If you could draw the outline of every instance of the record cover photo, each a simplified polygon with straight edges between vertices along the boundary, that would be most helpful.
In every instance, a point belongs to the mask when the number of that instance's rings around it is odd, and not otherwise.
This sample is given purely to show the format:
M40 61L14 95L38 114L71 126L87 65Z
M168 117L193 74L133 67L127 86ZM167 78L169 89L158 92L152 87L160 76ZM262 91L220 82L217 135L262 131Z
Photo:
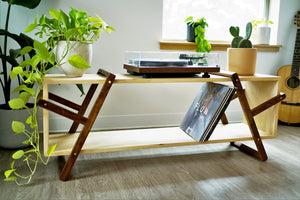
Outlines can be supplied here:
M199 92L186 114L183 120L180 125L181 129L192 137L199 142L207 141L229 104L235 92L235 88L230 86L220 84L216 83L208 82L202 85Z

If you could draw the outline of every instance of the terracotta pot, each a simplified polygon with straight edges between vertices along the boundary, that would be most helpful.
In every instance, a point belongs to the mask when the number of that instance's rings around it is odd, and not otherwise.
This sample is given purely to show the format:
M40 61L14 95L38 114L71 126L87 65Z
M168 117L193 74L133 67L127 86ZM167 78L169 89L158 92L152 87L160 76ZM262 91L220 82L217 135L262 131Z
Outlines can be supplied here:
M75 42L70 42L70 44L71 48L69 49L68 53L62 61L62 63L59 68L66 76L77 77L79 77L83 75L87 70L88 69L79 69L73 66L67 62L70 56L71 55L76 54L74 55L79 55L91 65L92 55L92 44L88 44L79 42L73 43ZM60 41L57 46L56 53L56 57L57 61L62 59L62 55L63 56L66 49L66 42L64 41Z
M239 75L242 76L250 76L255 74L256 64L257 53L257 49L255 48L229 48L228 47L227 52L228 71L235 72Z

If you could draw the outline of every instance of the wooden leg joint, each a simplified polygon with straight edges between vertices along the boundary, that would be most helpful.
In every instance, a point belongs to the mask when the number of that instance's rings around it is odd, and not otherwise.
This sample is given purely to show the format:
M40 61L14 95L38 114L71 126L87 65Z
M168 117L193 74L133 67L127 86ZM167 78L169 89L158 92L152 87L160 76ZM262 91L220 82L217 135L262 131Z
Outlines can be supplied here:
M255 157L261 160L261 161L265 161L267 160L267 156L264 152L264 154L260 154L262 153L242 143L235 142L231 142L230 145L235 147L241 151L247 154Z
M67 180L70 173L74 164L75 164L76 160L80 153L85 142L94 123L111 87L115 79L115 75L108 72L100 69L97 73L106 76L106 80L102 87L102 88L91 110L87 119L87 123L85 123L74 145L71 153L68 158L68 159L60 170L60 180L65 181ZM82 104L78 109L78 113L76 115L80 118L82 118L92 98L92 97L96 90L98 84L92 84ZM77 129L78 125L78 121L74 121L68 133L74 133Z

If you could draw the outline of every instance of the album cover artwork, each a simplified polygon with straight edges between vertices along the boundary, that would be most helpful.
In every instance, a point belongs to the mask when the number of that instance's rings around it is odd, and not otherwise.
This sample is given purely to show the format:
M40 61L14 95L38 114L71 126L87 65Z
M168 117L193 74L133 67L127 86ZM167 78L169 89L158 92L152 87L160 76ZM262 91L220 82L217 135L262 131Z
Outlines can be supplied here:
M200 142L207 141L212 133L217 124L224 113L230 102L235 92L235 88L230 86L220 84L216 83L208 82L202 85L199 92L186 114L183 120L180 125L181 129L195 139L195 140Z

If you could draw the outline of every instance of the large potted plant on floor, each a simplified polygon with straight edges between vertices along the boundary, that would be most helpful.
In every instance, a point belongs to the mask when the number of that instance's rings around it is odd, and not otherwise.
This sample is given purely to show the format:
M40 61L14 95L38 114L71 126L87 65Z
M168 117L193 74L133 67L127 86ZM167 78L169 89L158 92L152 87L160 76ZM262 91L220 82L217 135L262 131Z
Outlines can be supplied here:
M31 9L36 8L39 4L41 0L1 0L8 3L7 7L6 18L4 26L0 28L0 36L3 42L0 45L0 57L1 61L0 80L1 85L0 94L1 98L0 107L0 147L8 149L21 148L29 145L22 143L27 137L21 134L15 134L11 127L11 123L12 119L18 118L21 120L25 118L28 112L25 109L14 111L11 110L8 103L11 99L11 93L12 85L18 85L23 83L20 79L18 81L12 82L9 76L10 71L20 63L25 58L20 56L20 51L24 46L33 46L33 39L22 33L18 34L13 33L9 31L10 15L14 5L16 5ZM25 56L31 57L34 55L30 54Z
M40 149L39 130L37 122L37 103L42 87L42 83L45 76L54 68L58 67L64 62L71 63L73 66L81 68L84 64L84 68L88 65L86 61L78 55L74 54L69 56L67 60L68 53L74 44L70 44L71 40L74 41L86 40L92 42L99 38L103 29L109 32L114 29L106 25L104 21L100 17L96 18L89 17L85 11L78 11L72 8L68 16L62 11L57 11L50 8L50 14L54 19L49 19L43 15L37 23L37 16L35 22L27 27L26 31L31 31L37 28L42 28L37 32L44 40L44 42L34 41L33 47L29 46L25 47L21 50L21 56L30 53L34 53L33 57L24 61L18 66L14 67L10 74L11 79L18 77L23 81L23 84L15 88L13 92L19 92L18 97L9 101L9 106L13 109L21 109L26 108L29 114L25 121L12 121L12 128L16 133L28 136L24 143L30 144L33 148L25 150L21 149L15 152L12 156L14 160L11 164L9 169L4 172L7 181L14 181L18 184L24 184L29 183L37 168L39 162L46 165L49 159L44 160ZM62 39L66 40L67 45L61 55L56 49L58 44ZM16 162L25 162L28 169L27 174L19 173L25 169L16 168ZM82 27L93 26L93 31L89 32L81 31ZM30 98L34 103L33 109L26 106ZM51 155L55 148L55 144L48 149L47 155ZM73 29L65 29L72 23L76 23ZM32 130L26 129L26 124L30 126ZM28 85L36 85L32 89ZM82 19L82 16L86 17L87 19ZM73 21L73 17L78 18ZM88 19L89 24L85 24ZM77 16L69 17L74 14ZM88 39L79 39L81 38L90 38ZM82 20L77 20L79 17Z
M256 48L252 48L252 44L250 40L248 39L251 37L252 29L252 25L250 21L246 26L246 33L245 37L243 37L239 36L239 32L240 30L238 26L231 26L229 30L232 36L234 37L231 43L231 48L228 48L227 51L228 71L236 72L238 75L243 76L247 76L254 75L255 73L256 66L257 50Z

